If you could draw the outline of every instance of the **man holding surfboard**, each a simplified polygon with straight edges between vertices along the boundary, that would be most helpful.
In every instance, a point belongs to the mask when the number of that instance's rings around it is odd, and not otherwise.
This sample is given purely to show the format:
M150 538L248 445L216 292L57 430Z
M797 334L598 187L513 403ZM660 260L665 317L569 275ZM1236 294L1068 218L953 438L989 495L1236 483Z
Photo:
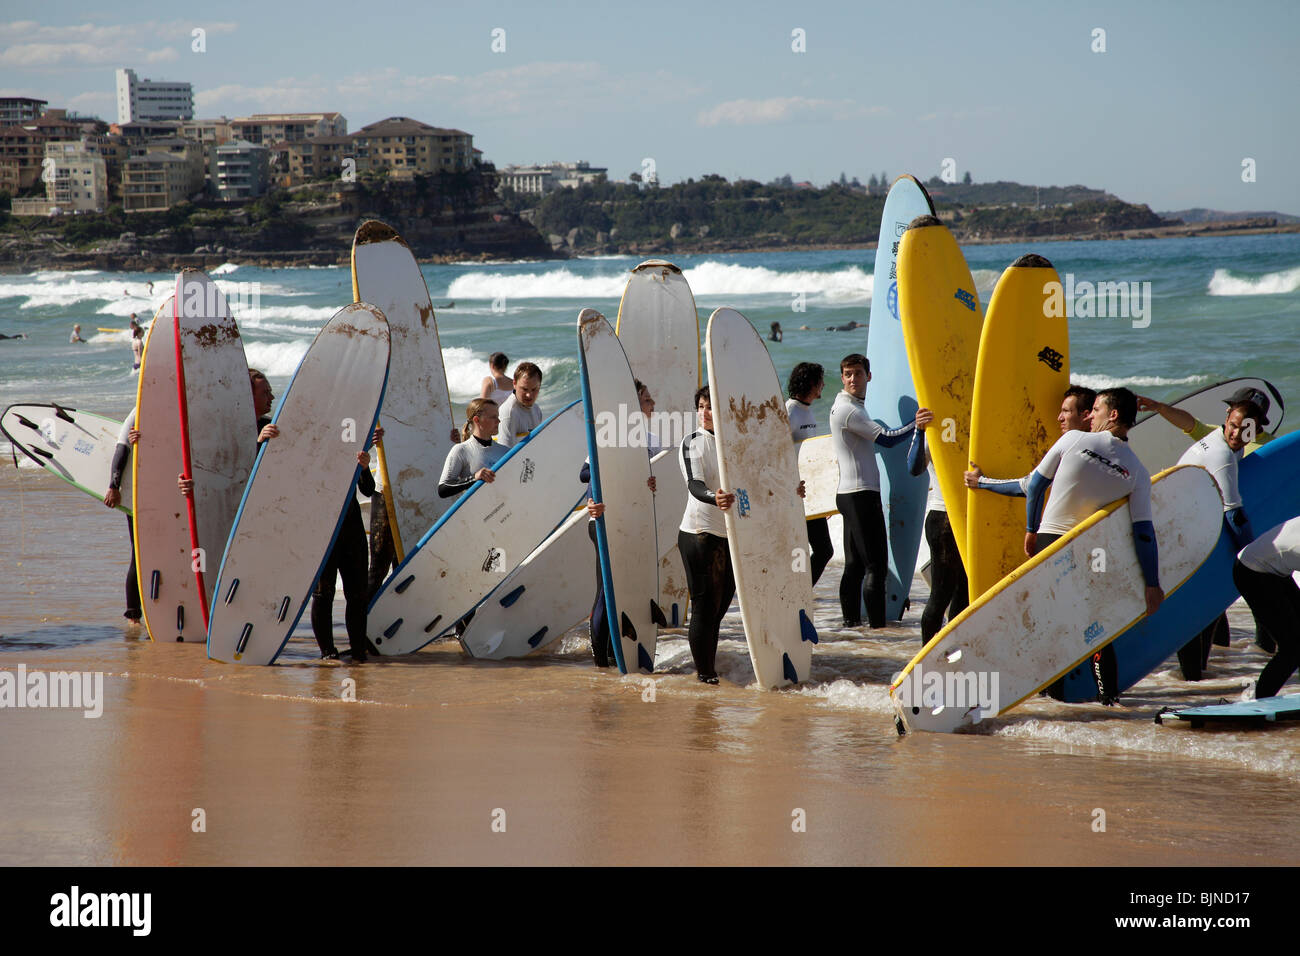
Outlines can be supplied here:
M845 627L861 627L860 606L865 598L869 627L882 629L886 624L886 589L888 569L887 537L880 492L880 473L875 459L877 446L892 447L909 438L916 426L916 420L890 430L872 419L865 410L865 390L871 377L868 359L860 353L851 353L840 362L843 389L835 399L830 415L831 438L841 472L835 501L844 521L845 566L840 585L840 600Z
M500 426L497 441L506 448L510 448L525 437L542 422L544 417L541 407L536 404L542 382L542 373L539 367L531 362L521 362L516 367L513 380L514 386L513 392L499 407Z

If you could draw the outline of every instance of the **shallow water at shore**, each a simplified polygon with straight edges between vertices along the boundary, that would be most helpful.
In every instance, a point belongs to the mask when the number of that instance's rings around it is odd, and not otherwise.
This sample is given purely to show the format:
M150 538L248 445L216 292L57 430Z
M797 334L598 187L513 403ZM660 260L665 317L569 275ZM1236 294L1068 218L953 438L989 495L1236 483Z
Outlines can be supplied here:
M1119 709L1033 700L974 734L896 736L888 703L887 683L917 649L924 582L914 581L913 608L899 625L867 635L834 631L839 563L830 565L817 590L816 619L822 634L808 685L779 692L756 691L736 609L724 621L719 688L698 685L681 631L661 638L654 681L594 669L584 625L527 660L497 663L467 660L452 641L413 655L354 667L318 663L309 629L301 624L278 667L243 668L209 662L198 645L154 643L120 618L128 543L122 517L44 473L4 468L0 480L10 532L0 563L0 669L102 671L104 716L87 720L79 710L0 710L0 864L522 864L526 863L779 864L1292 864L1300 862L1294 794L1300 779L1300 726L1220 731L1155 726L1158 707L1235 698L1264 662L1243 604L1232 608L1233 648L1215 648L1207 680L1185 685L1173 664L1133 689ZM192 831L195 809L203 810L207 832ZM1105 811L1106 832L1093 831L1097 808ZM347 679L355 680L355 701L344 699Z

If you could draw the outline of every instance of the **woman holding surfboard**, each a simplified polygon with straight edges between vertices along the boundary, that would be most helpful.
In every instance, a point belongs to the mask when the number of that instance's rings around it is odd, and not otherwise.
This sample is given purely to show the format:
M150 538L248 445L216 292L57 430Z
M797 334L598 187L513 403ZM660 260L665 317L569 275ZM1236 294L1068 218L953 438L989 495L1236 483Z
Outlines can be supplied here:
M735 594L735 583L732 570L723 513L733 505L737 496L721 489L709 386L705 385L694 394L699 428L684 439L680 446L679 463L687 484L688 496L678 536L678 547L684 563L692 608L688 632L689 642L699 681L711 685L718 684L715 661L720 624Z
M793 367L788 380L786 408L793 440L796 445L816 435L818 425L811 404L821 397L824 386L824 371L821 364L802 362ZM810 550L810 568L814 587L834 553L827 517L808 519L806 523Z

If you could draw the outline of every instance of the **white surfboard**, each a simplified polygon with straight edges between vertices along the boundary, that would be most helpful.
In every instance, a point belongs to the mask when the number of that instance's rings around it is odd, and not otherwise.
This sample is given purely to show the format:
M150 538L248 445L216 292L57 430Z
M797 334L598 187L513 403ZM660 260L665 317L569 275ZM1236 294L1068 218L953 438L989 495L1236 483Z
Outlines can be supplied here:
M355 455L368 447L385 388L389 354L388 328L382 312L365 303L352 303L336 313L315 338L281 399L274 420L280 436L263 443L248 481L217 578L208 629L208 656L218 661L268 665L276 659L294 629L337 536L360 474Z
M908 729L951 732L1012 709L1124 633L1145 615L1144 584L1133 543L1128 502L1125 498L1088 518L1071 532L1000 581L939 632L892 683L891 694L898 720ZM1167 595L1174 592L1211 555L1221 531L1222 499L1209 473L1196 466L1180 466L1156 475L1151 492L1159 555L1160 581Z
M805 440L798 445L798 468L800 478L805 481L804 511L807 519L825 517L837 513L836 496L839 479L838 461L829 435L822 435Z
M651 474L648 440L631 369L619 340L603 315L592 308L580 311L577 328L593 501L608 505L605 514L597 520L598 551L606 608L606 624L612 629L616 661L621 673L653 672L658 624L667 624L659 605L658 550L654 495L647 484ZM638 440L634 425L643 424Z
M495 464L493 483L477 482L461 494L398 566L369 605L368 636L382 655L398 655L417 651L450 628L485 599L508 574L569 516L579 500L586 497L586 486L578 480L586 446L581 402L574 402L543 422Z
M479 607L460 639L463 649L475 658L498 660L523 657L551 643L590 616L596 585L596 548L589 535L586 508L575 512L515 569Z
M201 552L193 562L205 627L216 575L257 451L257 421L248 374L248 367L239 330L223 294L208 276L197 270L185 270L177 276L174 315L178 360L183 472L194 480L193 494L187 503L192 548Z
M1256 388L1272 399L1267 416L1270 422L1263 430L1270 434L1275 434L1283 419L1284 408L1281 396L1271 383L1257 378L1240 378L1217 383L1187 395L1170 404L1193 415L1197 420L1216 427L1223 425L1227 412L1226 399L1242 388ZM1175 465L1193 442L1188 435L1156 413L1144 413L1129 433L1129 445L1152 474Z
M136 427L141 434L132 454L135 547L144 621L151 641L200 640L204 630L202 609L194 572L187 503L176 484L183 467L177 376L173 297L168 296L146 335L138 383Z
M712 313L705 340L721 486L737 496L736 504L724 513L737 594L750 654L759 687L774 688L808 679L812 645L818 639L812 622L813 597L804 506L795 492L800 478L780 381L762 340L744 315L725 307Z
M677 545L678 531L683 515L687 492L685 478L678 463L680 445L663 449L651 461L651 472L656 480L654 506L659 557L659 594L658 603L663 612L668 627L684 627L689 597L684 565Z
M108 488L113 457L122 422L91 413L51 403L10 405L0 416L0 430L16 450L52 474L98 499L102 499ZM121 491L122 500L117 509L132 514L131 482L124 482Z
M388 320L392 344L388 385L380 420L385 432L379 450L379 464L398 561L432 526L454 500L439 498L437 490L442 467L453 443L450 435L454 423L436 320L424 278L408 245L390 226L371 219L357 229L352 250L353 300L375 304Z
M676 422L675 428L656 427L665 446L677 444L694 429L694 395L701 383L699 320L694 299L685 277L677 266L664 260L650 259L633 268L621 301L616 324L616 333L622 344L635 377L648 387L656 399L656 423Z

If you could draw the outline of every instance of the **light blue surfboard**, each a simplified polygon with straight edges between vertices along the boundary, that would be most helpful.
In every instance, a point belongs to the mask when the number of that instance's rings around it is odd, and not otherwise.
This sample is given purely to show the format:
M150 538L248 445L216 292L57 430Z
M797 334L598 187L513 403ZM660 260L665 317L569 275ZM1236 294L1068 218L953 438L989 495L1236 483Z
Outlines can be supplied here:
M873 276L873 289L866 349L872 377L867 387L865 406L874 419L890 429L914 419L918 406L899 317L896 266L899 244L910 221L918 216L935 214L932 202L922 184L910 175L901 176L892 185L884 206ZM907 602L924 525L929 475L910 476L907 465L908 442L890 448L878 447L882 506L887 529L889 570L886 597L886 620L901 620Z
M1256 700L1235 702L1172 710L1162 710L1154 719L1159 725L1171 717L1190 722L1193 729L1210 722L1250 722L1271 723L1279 721L1300 719L1300 694L1291 694Z
M1224 528L1212 556L1175 592L1167 596L1156 614L1135 625L1114 642L1117 690L1123 692L1148 675L1215 619L1239 597L1231 575L1237 549ZM1260 533L1300 513L1300 430L1275 439L1239 461L1239 489L1253 528ZM1085 662L1065 676L1064 701L1073 702L1095 701L1098 689L1089 662Z

